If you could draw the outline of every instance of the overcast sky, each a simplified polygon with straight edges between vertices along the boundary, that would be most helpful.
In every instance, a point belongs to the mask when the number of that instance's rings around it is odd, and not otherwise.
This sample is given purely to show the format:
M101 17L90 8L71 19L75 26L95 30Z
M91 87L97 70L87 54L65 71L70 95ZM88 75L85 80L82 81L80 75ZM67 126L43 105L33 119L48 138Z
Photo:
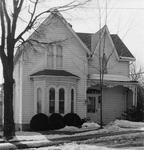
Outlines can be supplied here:
M106 23L109 29L110 33L118 34L128 48L136 58L137 62L138 65L143 67L144 69L144 0L107 0L107 9L105 9L106 7L106 0L99 0L101 4L98 4L98 0L91 0L91 2L90 2L85 5L66 12L62 12L63 16L67 19L66 20L72 24L74 30L78 32L87 32L94 33L98 31L99 30L99 26L100 18L99 8L101 8L101 20L103 26ZM51 7L68 3L68 2L72 0L40 0L44 2L40 4L38 10L39 12L48 8ZM2 81L2 67L0 64L0 84ZM106 15L107 17L107 22L106 19ZM23 13L26 14L26 12ZM80 0L83 1L85 0ZM24 17L26 16L25 14Z

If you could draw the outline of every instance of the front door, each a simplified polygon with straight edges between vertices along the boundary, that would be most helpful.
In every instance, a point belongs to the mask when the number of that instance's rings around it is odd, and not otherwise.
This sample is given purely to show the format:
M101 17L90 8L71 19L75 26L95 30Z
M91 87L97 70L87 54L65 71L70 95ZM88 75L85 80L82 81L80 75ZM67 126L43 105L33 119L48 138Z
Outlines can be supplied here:
M87 117L91 119L91 120L95 122L99 121L99 113L100 109L99 98L99 94L87 94Z

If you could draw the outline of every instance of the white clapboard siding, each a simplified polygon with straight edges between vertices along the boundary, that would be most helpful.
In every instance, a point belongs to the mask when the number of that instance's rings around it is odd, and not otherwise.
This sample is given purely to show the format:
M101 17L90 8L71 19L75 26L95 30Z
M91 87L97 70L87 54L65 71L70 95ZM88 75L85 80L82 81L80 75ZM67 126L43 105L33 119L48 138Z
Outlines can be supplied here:
M119 86L118 87L112 88L110 88L104 89L103 100L103 119L104 123L107 123L111 121L117 119L115 118L120 118L122 114L126 109L126 98L124 92L125 92L123 88Z
M38 30L42 36L41 38L39 37L38 36L39 40L45 40L45 42L59 41L62 40L63 42L61 43L63 48L63 67L62 69L70 72L80 77L78 81L77 91L76 96L77 94L76 101L76 112L78 112L82 118L86 116L86 106L85 101L86 97L87 77L88 70L87 63L86 53L84 49L71 33L65 26L63 22L62 22L58 19L53 18L53 19L50 24L48 23L42 26L43 28ZM33 81L30 80L30 74L31 74L42 69L47 67L46 64L46 59L45 52L44 48L36 48L42 52L41 54L35 53L32 52L30 48L27 48L27 52L25 52L26 56L24 56L23 69L23 80L22 91L23 91L22 96L22 113L23 123L29 123L29 122L31 118L34 114L34 104Z

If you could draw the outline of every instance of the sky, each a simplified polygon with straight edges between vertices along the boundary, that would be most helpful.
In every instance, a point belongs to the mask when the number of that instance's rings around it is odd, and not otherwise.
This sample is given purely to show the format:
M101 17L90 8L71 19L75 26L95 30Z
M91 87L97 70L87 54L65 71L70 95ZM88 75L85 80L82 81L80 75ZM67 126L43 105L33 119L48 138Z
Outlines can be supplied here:
M92 0L84 5L83 5L71 10L63 12L61 12L64 17L68 22L72 24L73 29L77 32L95 33L96 32L106 23L111 34L118 34L125 44L135 57L136 59L136 63L139 68L140 65L143 69L144 67L144 0ZM41 0L41 2L38 7L37 10L38 13L42 11L47 10L48 8L66 4L72 1L73 0ZM27 20L27 13L25 8L21 13L21 17L25 20ZM18 32L23 28L24 24L24 21L23 23L21 19L18 24L18 28L17 32ZM0 63L0 83L4 82L3 81L2 74L2 66ZM78 0L82 2L86 0ZM11 7L11 3L9 3L9 7ZM100 24L101 21L101 26Z

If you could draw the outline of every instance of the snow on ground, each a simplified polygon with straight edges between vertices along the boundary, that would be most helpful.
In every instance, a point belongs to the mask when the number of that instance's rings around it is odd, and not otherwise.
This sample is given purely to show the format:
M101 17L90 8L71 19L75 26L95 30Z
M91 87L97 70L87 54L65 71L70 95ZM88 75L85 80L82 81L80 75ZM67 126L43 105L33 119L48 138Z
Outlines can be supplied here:
M91 122L87 122L83 124L82 127L83 128L79 128L72 126L65 126L64 128L57 130L60 131L64 131L75 132L88 130L97 129L100 127L97 123Z
M60 135L59 133L51 134L50 130L49 132L50 133L42 135L40 132L37 136L37 131L35 135L34 136L35 131L34 133L29 132L26 134L21 133L21 135L18 135L11 140L12 141L39 141L43 140L48 141L57 138L71 137L80 136L94 135L98 135L103 134L103 135L107 133L109 134L124 131L131 131L136 129L140 130L144 129L144 123L142 122L132 122L124 120L114 120L116 121L112 122L105 126L104 127L103 129L99 129L99 125L96 123L92 122L88 122L83 124L82 128L78 128L70 126L67 126L64 128L56 131L60 131ZM65 131L69 131L73 134L65 134L64 130Z
M91 128L89 129L94 128L99 128L101 126L96 123L92 122L87 122L83 124L82 127L83 128Z
M127 128L135 128L144 129L144 122L135 122L124 120L115 120L115 121L110 123L108 126L114 126L112 127L116 126L114 127Z
M33 149L30 150L119 150L117 148L110 148L102 146L90 145L82 144L80 145L75 143L71 143L69 144L65 144L61 146L54 146L48 147L44 147ZM136 148L131 147L129 148L121 148L120 150L139 150ZM140 149L143 150L143 148Z

